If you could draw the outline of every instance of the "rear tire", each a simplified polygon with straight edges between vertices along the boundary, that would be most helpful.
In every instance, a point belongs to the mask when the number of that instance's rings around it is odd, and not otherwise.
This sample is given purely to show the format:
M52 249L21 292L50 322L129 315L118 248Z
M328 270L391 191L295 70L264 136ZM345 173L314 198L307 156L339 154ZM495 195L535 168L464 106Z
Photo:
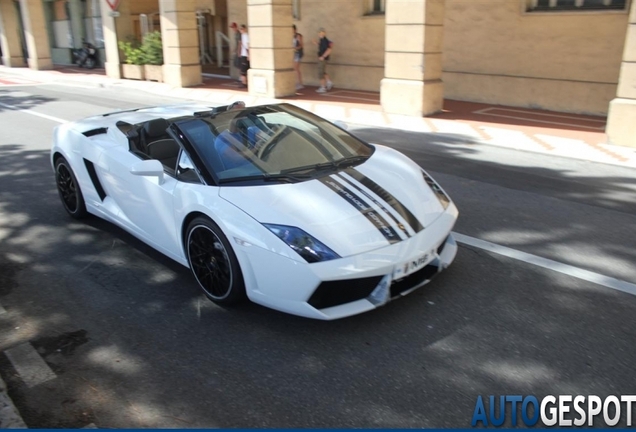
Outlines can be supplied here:
M238 303L246 299L245 286L241 270L235 254L229 242L218 226L207 217L197 217L189 224L186 232L185 247L190 268L204 293L209 299L220 305L230 305Z
M87 217L88 213L86 209L85 202L78 182L68 162L64 157L59 157L55 163L55 170L56 182L60 198L65 209L70 216L76 219L81 219Z

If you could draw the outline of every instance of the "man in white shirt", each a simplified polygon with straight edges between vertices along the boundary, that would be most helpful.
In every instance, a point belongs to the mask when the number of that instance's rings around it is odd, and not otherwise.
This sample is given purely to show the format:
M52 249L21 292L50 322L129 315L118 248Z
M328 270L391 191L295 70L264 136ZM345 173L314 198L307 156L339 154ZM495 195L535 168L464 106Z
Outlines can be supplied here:
M239 50L240 54L240 61L241 81L244 87L247 87L247 71L250 67L249 60L249 36L247 32L247 28L245 24L242 24L240 27L241 38Z

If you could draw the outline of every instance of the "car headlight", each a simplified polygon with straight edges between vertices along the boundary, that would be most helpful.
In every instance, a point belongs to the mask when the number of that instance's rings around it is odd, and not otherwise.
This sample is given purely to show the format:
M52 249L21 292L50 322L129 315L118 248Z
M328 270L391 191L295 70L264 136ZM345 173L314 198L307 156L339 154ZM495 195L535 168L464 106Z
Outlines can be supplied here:
M422 169L422 172L424 179L427 184L435 194L444 209L448 207L451 201L447 194L443 190L431 176Z
M289 246L309 263L327 261L339 258L341 257L325 245L304 231L299 228L290 226L270 224L262 224Z

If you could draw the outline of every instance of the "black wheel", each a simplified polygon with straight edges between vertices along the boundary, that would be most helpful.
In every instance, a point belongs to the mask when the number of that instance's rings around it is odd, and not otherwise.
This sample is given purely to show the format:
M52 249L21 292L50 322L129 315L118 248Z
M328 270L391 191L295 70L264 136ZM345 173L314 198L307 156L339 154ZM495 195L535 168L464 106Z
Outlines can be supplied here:
M188 225L186 239L186 249L189 265L196 279L206 296L215 303L225 305L231 305L246 299L244 282L237 258L225 236L217 225L207 218L197 217Z
M65 209L73 218L80 219L85 217L89 214L86 209L84 200L76 178L68 162L63 157L59 157L55 163L55 169L56 181L59 195Z
M93 69L95 66L95 59L88 57L85 62L86 67L90 69Z

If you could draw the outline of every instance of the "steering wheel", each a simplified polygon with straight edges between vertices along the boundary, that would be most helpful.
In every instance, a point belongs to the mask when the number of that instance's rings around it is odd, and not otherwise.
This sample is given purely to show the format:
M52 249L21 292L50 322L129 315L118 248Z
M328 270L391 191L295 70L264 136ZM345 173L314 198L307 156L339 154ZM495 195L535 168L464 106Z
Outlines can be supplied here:
M287 126L283 125L279 125L275 130L273 135L269 135L264 138L265 143L258 142L256 146L257 150L257 157L262 160L267 157L278 143L283 136L283 132L288 130Z

